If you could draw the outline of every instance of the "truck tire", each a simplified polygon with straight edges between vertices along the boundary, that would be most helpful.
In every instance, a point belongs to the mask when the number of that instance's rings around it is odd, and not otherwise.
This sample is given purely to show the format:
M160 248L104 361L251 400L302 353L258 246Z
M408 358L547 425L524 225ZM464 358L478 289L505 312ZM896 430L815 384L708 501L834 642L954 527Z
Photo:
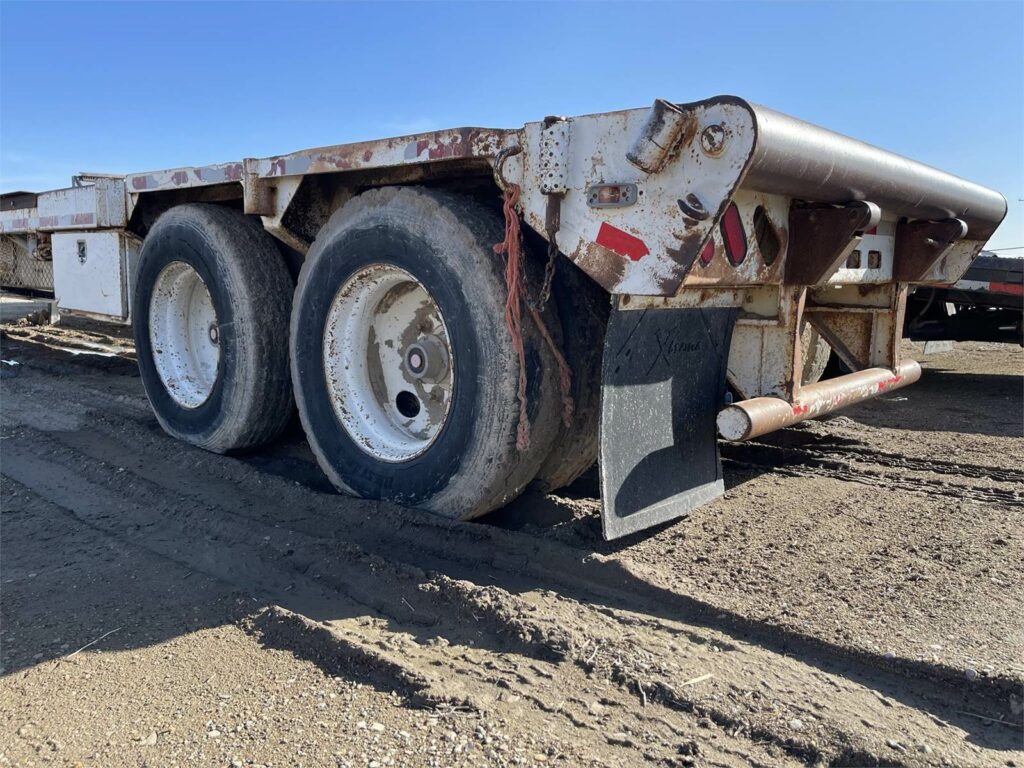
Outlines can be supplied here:
M567 427L563 426L548 457L537 474L533 487L542 492L550 492L569 485L595 464L598 454L602 364L604 339L611 305L609 294L570 261L563 259L559 262L553 283L552 297L562 321L562 352L571 369L574 410L572 423Z
M271 236L238 211L211 204L188 204L174 207L160 217L147 235L141 252L132 309L132 323L141 378L158 421L168 434L210 451L220 453L254 447L274 439L286 425L294 411L286 345L293 284Z
M415 187L392 187L366 191L335 212L316 238L299 276L291 324L292 373L300 417L312 450L328 478L339 490L363 497L390 500L452 518L471 519L513 500L536 474L558 432L558 403L555 360L524 312L522 328L526 355L530 442L526 450L517 450L519 360L505 321L504 261L492 249L504 237L501 215L463 196Z

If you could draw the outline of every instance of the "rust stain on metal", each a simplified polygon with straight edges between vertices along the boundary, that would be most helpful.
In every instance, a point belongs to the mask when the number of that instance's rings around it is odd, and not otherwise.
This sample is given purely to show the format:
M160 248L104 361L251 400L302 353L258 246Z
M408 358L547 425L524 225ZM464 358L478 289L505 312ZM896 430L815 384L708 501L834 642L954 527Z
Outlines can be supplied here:
M508 131L476 128L461 128L400 137L352 143L301 151L268 159L261 175L265 177L321 173L383 167L413 163L477 157L493 157L500 147L502 139Z
M626 259L610 250L596 243L586 243L581 251L574 254L572 261L576 264L607 290L612 291L617 286L624 276L626 268Z

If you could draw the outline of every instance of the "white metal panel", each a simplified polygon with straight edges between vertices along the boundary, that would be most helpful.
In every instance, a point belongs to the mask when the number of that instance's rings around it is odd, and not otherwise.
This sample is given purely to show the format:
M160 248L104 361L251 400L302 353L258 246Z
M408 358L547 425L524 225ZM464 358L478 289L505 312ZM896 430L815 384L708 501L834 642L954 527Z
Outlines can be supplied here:
M129 288L129 272L137 256L134 241L119 231L104 232L87 232L55 233L52 238L55 296L61 310L75 311L127 320L130 303Z
M92 183L44 192L38 195L36 208L11 210L0 212L0 233L26 233L39 231L78 230L90 228L123 227L127 221L125 184L121 178L98 178Z

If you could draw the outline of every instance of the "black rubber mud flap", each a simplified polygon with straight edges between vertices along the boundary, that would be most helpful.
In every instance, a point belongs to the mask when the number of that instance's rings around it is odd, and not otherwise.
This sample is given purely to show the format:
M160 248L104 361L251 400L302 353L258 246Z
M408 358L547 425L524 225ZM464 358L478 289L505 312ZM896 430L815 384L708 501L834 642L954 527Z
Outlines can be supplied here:
M728 354L737 310L733 308L697 309L612 310L604 347L600 435L600 466L603 503L602 520L604 539L614 539L681 516L725 493L717 442L716 417L724 399Z

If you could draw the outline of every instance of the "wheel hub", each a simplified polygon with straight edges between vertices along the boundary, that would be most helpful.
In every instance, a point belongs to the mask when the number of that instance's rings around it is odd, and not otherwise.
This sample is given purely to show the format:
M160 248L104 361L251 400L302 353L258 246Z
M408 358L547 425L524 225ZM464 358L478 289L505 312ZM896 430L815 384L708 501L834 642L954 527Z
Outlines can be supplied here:
M406 372L414 379L437 382L443 380L448 372L448 357L445 343L435 336L431 335L422 337L408 347L404 356Z
M181 261L173 261L162 269L155 282L149 308L149 326L151 346L156 370L167 392L178 405L187 408L197 408L209 398L217 378L220 357L219 342L219 326L211 295L205 283L193 267Z
M323 344L323 359L329 399L342 426L361 448L380 460L392 462L406 461L423 453L441 434L450 407L454 384L452 354L446 325L438 307L423 285L413 275L393 265L374 264L357 271L339 288L326 317Z

